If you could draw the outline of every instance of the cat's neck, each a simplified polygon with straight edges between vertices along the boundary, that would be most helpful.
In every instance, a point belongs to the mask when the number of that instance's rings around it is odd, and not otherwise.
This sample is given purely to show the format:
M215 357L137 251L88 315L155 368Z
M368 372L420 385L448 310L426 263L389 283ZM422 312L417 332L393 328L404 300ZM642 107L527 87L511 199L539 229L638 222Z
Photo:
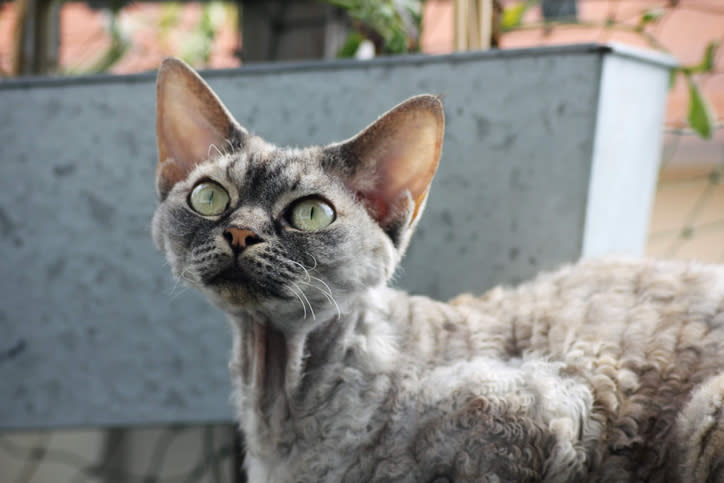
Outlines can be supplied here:
M315 324L309 325L307 320L299 320L299 326L306 329L291 331L279 330L273 320L247 314L238 314L230 317L234 331L234 351L230 367L237 395L236 400L242 425L249 436L249 451L263 458L264 448L282 448L286 439L295 437L292 428L296 420L313 409L315 401L327 400L338 388L343 371L351 368L361 385L392 372L400 356L400 335L389 312L390 307L406 306L407 294L380 286L340 304L340 311L324 320L318 319ZM283 321L282 327L290 327L289 321Z
M340 303L339 311L321 312L313 322L299 316L299 320L279 320L256 313L241 313L229 316L237 334L235 353L237 357L236 375L245 387L264 392L283 390L290 398L302 381L304 374L330 364L339 364L344 362L365 364L366 369L380 371L394 358L397 351L395 329L390 320L397 320L389 314L393 307L397 307L396 311L406 308L407 294L385 287L377 287L365 291Z
M462 357L501 357L509 345L511 325L506 319L481 321L479 307L474 310L461 303L449 304L382 287L366 291L340 303L340 312L309 327L302 318L299 323L308 330L282 331L269 319L262 320L246 315L231 318L235 329L235 348L231 366L241 424L247 435L249 453L253 460L263 462L266 468L276 467L287 449L299 444L302 439L322 441L325 421L317 419L317 415L332 410L339 421L344 421L345 431L367 431L374 417L395 395L395 380L402 374L410 374L431 365L444 365ZM346 403L361 398L365 400L356 405ZM287 319L281 327L289 327Z
M241 314L231 318L236 330L233 370L233 376L247 394L255 393L256 401L246 401L260 407L268 407L270 402L279 398L294 401L305 395L311 384L318 384L341 368L351 366L363 374L384 374L395 370L401 364L443 363L456 354L501 356L515 353L513 321L495 316L495 302L484 308L478 305L472 308L463 300L450 304L384 287L375 287L339 302L340 310L329 312L311 324L307 319L275 321L271 318ZM292 330L278 327L297 327ZM486 316L486 321L477 320ZM478 335L473 337L473 328ZM479 335L484 330L485 338Z

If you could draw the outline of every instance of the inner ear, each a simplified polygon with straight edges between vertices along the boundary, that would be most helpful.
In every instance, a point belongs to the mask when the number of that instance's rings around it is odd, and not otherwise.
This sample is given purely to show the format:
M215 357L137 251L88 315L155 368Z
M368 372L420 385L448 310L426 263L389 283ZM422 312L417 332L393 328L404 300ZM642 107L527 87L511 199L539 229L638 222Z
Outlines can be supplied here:
M243 143L246 132L235 120L205 81L187 64L177 58L166 58L158 70L156 127L159 157L157 169L157 190L160 198L164 199L172 187L187 176L197 164L208 159L213 152L219 151L223 152L240 147Z
M442 104L437 96L422 95L411 98L390 110L352 139L331 147L339 153L332 157L346 184L363 199L370 213L382 227L397 226L406 220L405 226L414 223L420 215L431 183L437 168L442 148L444 129L444 116Z

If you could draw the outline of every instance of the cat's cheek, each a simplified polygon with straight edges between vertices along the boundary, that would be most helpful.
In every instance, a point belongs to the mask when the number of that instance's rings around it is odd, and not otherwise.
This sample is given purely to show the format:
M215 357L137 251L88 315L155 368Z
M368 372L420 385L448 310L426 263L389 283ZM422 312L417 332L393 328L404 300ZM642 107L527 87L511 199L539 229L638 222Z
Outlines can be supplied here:
M376 286L387 282L391 277L397 264L398 256L396 251L385 235L378 232L376 237L371 237L359 248L360 252L365 253L366 258L366 263L361 266L361 273L358 274L358 278L363 281L364 286Z
M151 236L154 244L160 252L165 253L166 249L165 236L166 232L165 225L165 212L159 207L154 213L151 224Z

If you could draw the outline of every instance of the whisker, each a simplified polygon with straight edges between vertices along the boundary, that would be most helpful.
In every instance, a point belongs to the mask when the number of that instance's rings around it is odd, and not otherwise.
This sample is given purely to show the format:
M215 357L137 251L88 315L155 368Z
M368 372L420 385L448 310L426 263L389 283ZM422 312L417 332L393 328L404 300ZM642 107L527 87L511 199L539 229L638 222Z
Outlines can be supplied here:
M293 282L291 282L300 292L302 296L309 306L312 316L313 320L316 320L316 316L311 303L301 288Z
M214 143L210 144L208 149L207 151L207 155L210 159L211 155L211 151L212 147L218 154L220 158L221 156L222 158L223 154L220 150Z
M320 283L326 287L328 294L329 297L335 306L337 310L338 316L341 320L342 313L341 315L341 310L335 298L334 297L332 290L326 282L325 282L321 279L317 277L312 277L313 279L318 281Z
M179 276L179 280L184 280L190 283L194 283L194 280L190 277L186 276L186 274L188 271L188 269L185 269Z
M321 292L330 303L334 305L336 309L338 314L338 318L341 318L341 311L336 301L330 294L325 291L320 287L310 284L306 284L316 289Z
M326 286L329 291L325 291L323 288L311 283L301 282L316 289L322 293L326 297L328 301L334 305L336 309L338 314L338 318L341 318L341 310L338 304L332 294L331 290L325 282L320 279L316 277L311 277Z
M309 255L314 262L314 266L308 269L301 263L289 258L287 260L295 265L299 266L304 272L306 280L305 282L299 282L310 286L318 290L327 298L329 302L335 306L339 318L341 319L341 310L333 294L333 292L329 285L321 279L310 274L310 272L317 268L318 263L315 257L311 254ZM297 287L308 302L314 318L316 319L311 304L301 288L298 285ZM315 280L324 286L325 289L314 284L311 280Z
M180 278L178 277L173 277L173 285L169 290L168 295L172 297L174 293L180 283ZM166 263L165 261L166 265L170 266L170 265L167 261Z
M311 278L321 283L327 290L330 296L334 295L331 289L328 284L321 279L317 277L312 276Z
M302 318L306 319L307 313L306 306L304 302L300 296L295 290L290 287L289 288L291 292L298 298L303 307L304 313ZM297 289L301 291L301 287L300 289L297 285Z
M168 294L168 296L172 298L181 293L180 290L178 294L177 295L177 291L179 290L179 287L182 287L180 278L175 278L174 281L173 286L170 287Z
M290 259L288 259L290 262L298 266L303 270L305 274L306 280L308 283L310 280L310 275L308 270L300 263Z
M171 297L175 297L184 292L187 288L180 282L185 281L193 284L193 280L186 276L188 269L183 270L176 278L175 276L174 285L170 288L169 295ZM182 289L179 291L179 287Z

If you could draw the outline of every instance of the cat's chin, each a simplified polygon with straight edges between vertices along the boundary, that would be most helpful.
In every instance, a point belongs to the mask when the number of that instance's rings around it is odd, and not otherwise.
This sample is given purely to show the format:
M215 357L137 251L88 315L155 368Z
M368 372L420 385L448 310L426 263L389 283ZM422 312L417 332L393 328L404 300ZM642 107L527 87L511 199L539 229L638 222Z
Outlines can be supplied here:
M201 280L202 290L218 305L223 309L239 309L248 308L253 309L259 306L276 295L269 284L260 284L253 275L239 266L229 265L212 274L205 277Z
M207 281L207 285L223 287L232 287L236 285L243 288L243 287L251 282L250 277L240 269L236 267L229 267L222 270Z
M204 287L203 291L214 304L224 311L235 312L246 309L253 309L262 304L258 297L251 293L240 284L226 283Z
M305 305L295 296L273 296L262 296L246 290L241 287L230 284L212 288L206 287L203 291L212 304L233 318L245 319L250 318L263 325L268 323L284 333L295 332L316 326L319 323L339 316L339 309L335 306L323 306L313 302L316 309Z
M252 315L256 318L296 318L297 312L302 319L302 311L295 298L273 296L269 294L255 291L248 284L248 279L236 273L223 280L219 279L215 284L202 287L204 293L214 305L226 313L239 315L244 314Z
M211 302L222 310L230 312L238 312L245 309L249 309L253 310L262 303L266 297L258 293L252 287L253 283L248 275L235 268L227 268L205 279L196 285L208 298Z

